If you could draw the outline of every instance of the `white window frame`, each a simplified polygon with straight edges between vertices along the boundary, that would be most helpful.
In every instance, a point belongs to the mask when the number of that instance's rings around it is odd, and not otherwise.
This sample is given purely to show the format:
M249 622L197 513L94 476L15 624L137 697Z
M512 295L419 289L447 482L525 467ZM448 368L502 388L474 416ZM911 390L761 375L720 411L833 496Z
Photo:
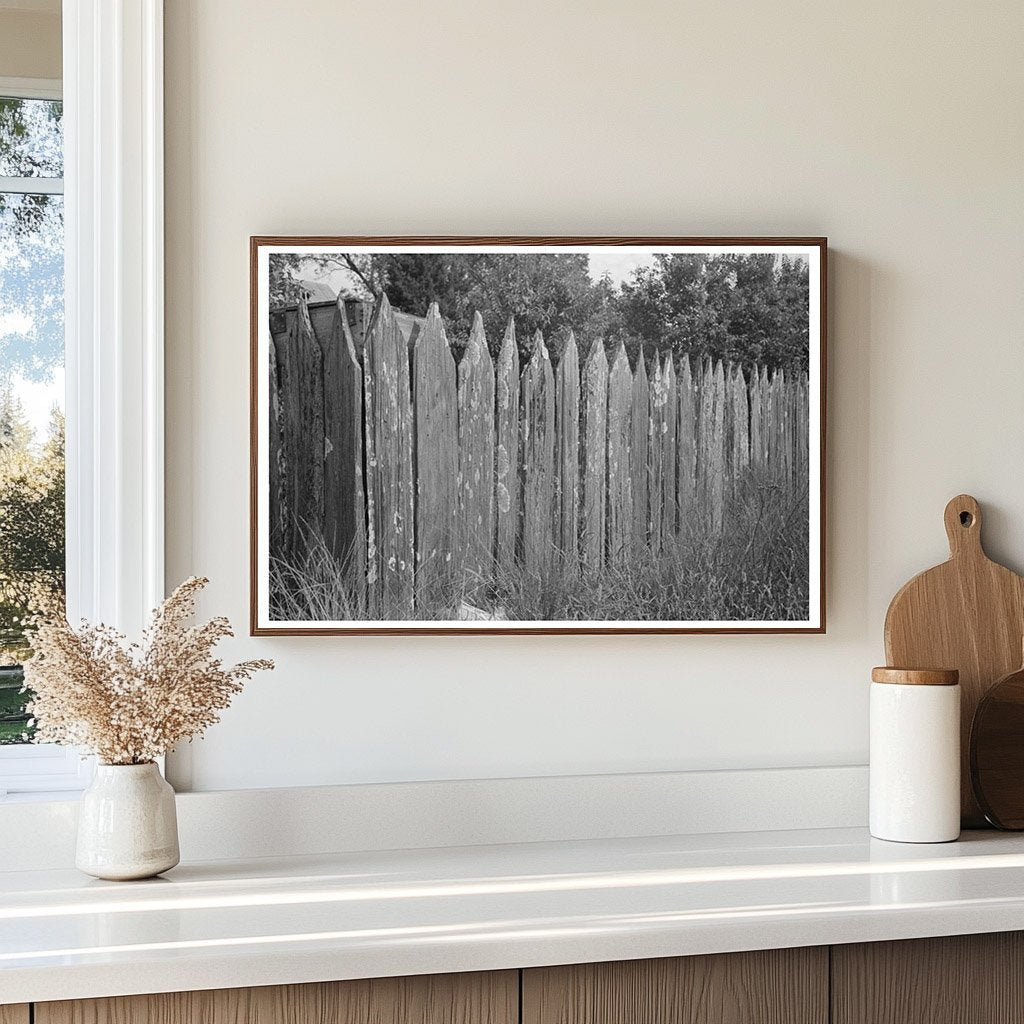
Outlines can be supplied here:
M163 0L63 0L63 82L55 85L64 102L66 457L67 606L71 622L83 617L110 624L135 635L164 593L163 204ZM93 767L74 752L46 746L13 746L0 751L0 793L54 793L83 788ZM54 82L35 82L50 91L53 99Z

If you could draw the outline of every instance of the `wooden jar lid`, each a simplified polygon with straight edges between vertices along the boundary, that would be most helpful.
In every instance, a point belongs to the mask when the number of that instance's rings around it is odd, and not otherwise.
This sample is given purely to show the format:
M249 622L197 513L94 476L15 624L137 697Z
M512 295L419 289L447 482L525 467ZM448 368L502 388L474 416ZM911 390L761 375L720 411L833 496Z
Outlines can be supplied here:
M889 667L874 667L871 676L873 682L887 684L918 685L935 685L942 686L957 685L959 681L959 672L955 669L922 668L914 669L905 669Z

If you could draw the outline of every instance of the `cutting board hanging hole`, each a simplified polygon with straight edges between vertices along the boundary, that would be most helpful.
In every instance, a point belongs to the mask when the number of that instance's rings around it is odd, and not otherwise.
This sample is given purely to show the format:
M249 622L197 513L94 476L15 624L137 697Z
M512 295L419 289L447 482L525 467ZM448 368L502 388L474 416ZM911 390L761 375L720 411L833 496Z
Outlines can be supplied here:
M983 556L981 541L981 512L977 501L971 495L958 495L946 505L944 517L951 557L964 552L970 552L980 557Z

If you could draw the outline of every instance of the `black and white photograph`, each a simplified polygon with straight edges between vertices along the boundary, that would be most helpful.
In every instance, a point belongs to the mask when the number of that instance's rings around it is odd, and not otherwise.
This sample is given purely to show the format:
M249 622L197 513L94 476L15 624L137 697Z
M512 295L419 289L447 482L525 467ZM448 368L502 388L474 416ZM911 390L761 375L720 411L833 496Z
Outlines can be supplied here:
M824 628L822 544L825 242L820 239L354 239L252 238L252 630L255 634L374 632L821 632Z

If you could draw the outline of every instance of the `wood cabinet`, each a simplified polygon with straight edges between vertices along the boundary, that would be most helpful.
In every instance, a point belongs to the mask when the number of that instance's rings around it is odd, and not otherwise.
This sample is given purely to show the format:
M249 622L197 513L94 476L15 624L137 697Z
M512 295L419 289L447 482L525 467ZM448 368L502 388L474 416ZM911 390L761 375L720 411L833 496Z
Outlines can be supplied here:
M518 971L444 975L138 996L35 1004L34 1024L519 1024Z
M502 971L37 1003L32 1016L28 1006L0 1006L0 1024L141 1024L1024 1024L1024 932L791 949Z
M522 1024L824 1024L828 1019L828 948L818 947L534 969L523 971Z
M1024 1021L1024 933L998 933L990 934L884 942L832 947L831 982L833 1024L1015 1024Z

